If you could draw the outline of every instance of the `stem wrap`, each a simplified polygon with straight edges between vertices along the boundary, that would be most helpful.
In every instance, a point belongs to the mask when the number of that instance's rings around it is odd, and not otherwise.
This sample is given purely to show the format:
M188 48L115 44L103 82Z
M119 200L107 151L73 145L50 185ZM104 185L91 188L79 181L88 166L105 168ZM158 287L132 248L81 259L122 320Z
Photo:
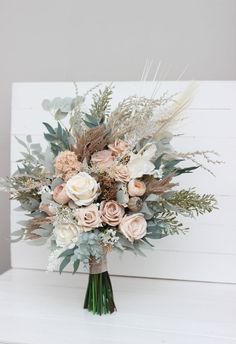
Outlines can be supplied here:
M91 258L90 263L90 274L97 274L102 273L108 270L107 267L107 254L104 254L99 261L98 261L93 258Z

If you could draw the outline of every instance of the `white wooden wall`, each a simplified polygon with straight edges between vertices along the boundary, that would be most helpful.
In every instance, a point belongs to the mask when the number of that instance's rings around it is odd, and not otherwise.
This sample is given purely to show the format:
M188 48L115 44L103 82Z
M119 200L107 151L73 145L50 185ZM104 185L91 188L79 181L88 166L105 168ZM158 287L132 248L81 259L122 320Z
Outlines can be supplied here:
M130 253L126 253L121 259L114 254L109 260L110 272L114 274L160 278L226 282L236 282L236 228L235 224L236 198L236 184L235 180L236 160L236 82L228 81L223 82L215 81L205 81L200 83L194 100L188 112L188 117L179 130L186 135L176 138L175 143L176 148L182 151L189 151L207 149L212 149L219 152L226 164L212 168L217 177L215 178L202 170L198 170L193 174L185 175L179 178L183 187L196 186L198 191L202 193L213 193L217 195L219 209L211 214L200 217L196 220L186 219L186 224L192 227L190 231L186 236L171 236L155 242L156 246L153 251L147 251L147 258L135 257ZM44 98L52 98L58 96L74 96L74 87L72 83L15 83L13 87L12 108L12 135L11 161L12 173L15 169L16 165L15 161L19 158L20 147L13 136L16 135L24 139L25 135L31 134L35 142L40 142L44 146L42 121L46 121L53 124L52 117L41 108L41 103ZM45 269L47 262L47 247L33 247L24 243L12 244L12 266L19 268ZM149 82L144 83L136 82L115 82L113 105L125 97L135 94L151 96L154 85ZM171 93L181 91L188 84L184 82L163 82L159 90L159 94L167 90ZM22 219L23 213L13 211L17 204L12 202L11 222L12 232L18 228L16 221ZM84 82L79 84L79 92L83 94L96 83Z

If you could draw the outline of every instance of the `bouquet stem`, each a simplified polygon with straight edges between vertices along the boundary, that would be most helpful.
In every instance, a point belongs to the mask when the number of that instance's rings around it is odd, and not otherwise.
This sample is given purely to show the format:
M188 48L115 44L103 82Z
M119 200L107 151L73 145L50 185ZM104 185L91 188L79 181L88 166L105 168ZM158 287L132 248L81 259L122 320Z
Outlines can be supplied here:
M101 314L113 313L116 309L113 296L113 292L110 278L107 270L106 255L104 255L100 262L95 262L92 256L90 262L90 271L87 289L84 305L84 309L87 309L94 314L103 315Z

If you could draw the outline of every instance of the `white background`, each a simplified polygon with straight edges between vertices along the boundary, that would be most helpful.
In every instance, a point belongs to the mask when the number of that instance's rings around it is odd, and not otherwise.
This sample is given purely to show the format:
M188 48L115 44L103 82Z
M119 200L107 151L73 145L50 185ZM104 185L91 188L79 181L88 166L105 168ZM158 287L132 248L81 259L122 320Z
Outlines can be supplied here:
M184 137L175 138L175 147L181 151L188 151L208 149L216 150L220 155L220 159L226 161L223 165L211 167L217 178L202 170L178 178L182 187L190 187L195 186L200 193L215 193L218 200L219 209L211 214L200 217L196 220L186 219L186 225L191 226L190 232L184 236L172 236L155 241L155 250L147 252L147 258L135 257L127 253L121 260L115 255L109 258L110 272L114 274L206 281L236 282L236 230L234 220L236 192L236 185L234 179L234 171L236 167L236 136L235 131L236 117L235 82L200 82L193 102L187 114L187 118L181 125L178 132L185 133ZM25 135L31 134L35 142L44 142L42 137L43 129L42 122L45 121L53 124L52 119L41 107L41 103L44 98L52 98L56 96L74 96L74 87L72 83L15 83L13 87L12 114L12 142L11 160L12 172L15 168L15 162L19 157L20 148L13 136L16 135L24 139ZM12 245L12 263L13 267L45 269L48 255L47 249L28 246L24 243ZM123 82L116 82L113 100L113 106L124 97L134 94L150 96L154 87L153 83ZM162 82L159 91L159 95L168 89L171 94L182 90L188 84L184 82ZM12 231L17 229L16 221L23 217L21 213L12 211L11 222ZM94 83L79 83L79 93L84 94ZM13 203L12 208L17 205Z

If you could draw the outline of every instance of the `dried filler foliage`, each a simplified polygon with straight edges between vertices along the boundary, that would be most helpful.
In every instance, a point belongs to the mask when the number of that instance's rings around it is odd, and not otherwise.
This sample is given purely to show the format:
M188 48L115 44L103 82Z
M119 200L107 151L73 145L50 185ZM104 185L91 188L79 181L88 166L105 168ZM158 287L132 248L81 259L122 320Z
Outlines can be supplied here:
M78 160L82 161L86 158L88 160L94 152L100 151L103 150L108 143L109 141L109 131L104 127L106 126L97 126L99 127L92 128L88 130L79 136L77 137L77 141L75 146L73 147L73 151L74 151L78 158Z
M144 181L146 185L146 191L145 195L155 194L160 195L177 185L179 184L177 183L171 183L172 178L176 175L173 173L160 180L155 179L153 176L146 176L144 179Z

